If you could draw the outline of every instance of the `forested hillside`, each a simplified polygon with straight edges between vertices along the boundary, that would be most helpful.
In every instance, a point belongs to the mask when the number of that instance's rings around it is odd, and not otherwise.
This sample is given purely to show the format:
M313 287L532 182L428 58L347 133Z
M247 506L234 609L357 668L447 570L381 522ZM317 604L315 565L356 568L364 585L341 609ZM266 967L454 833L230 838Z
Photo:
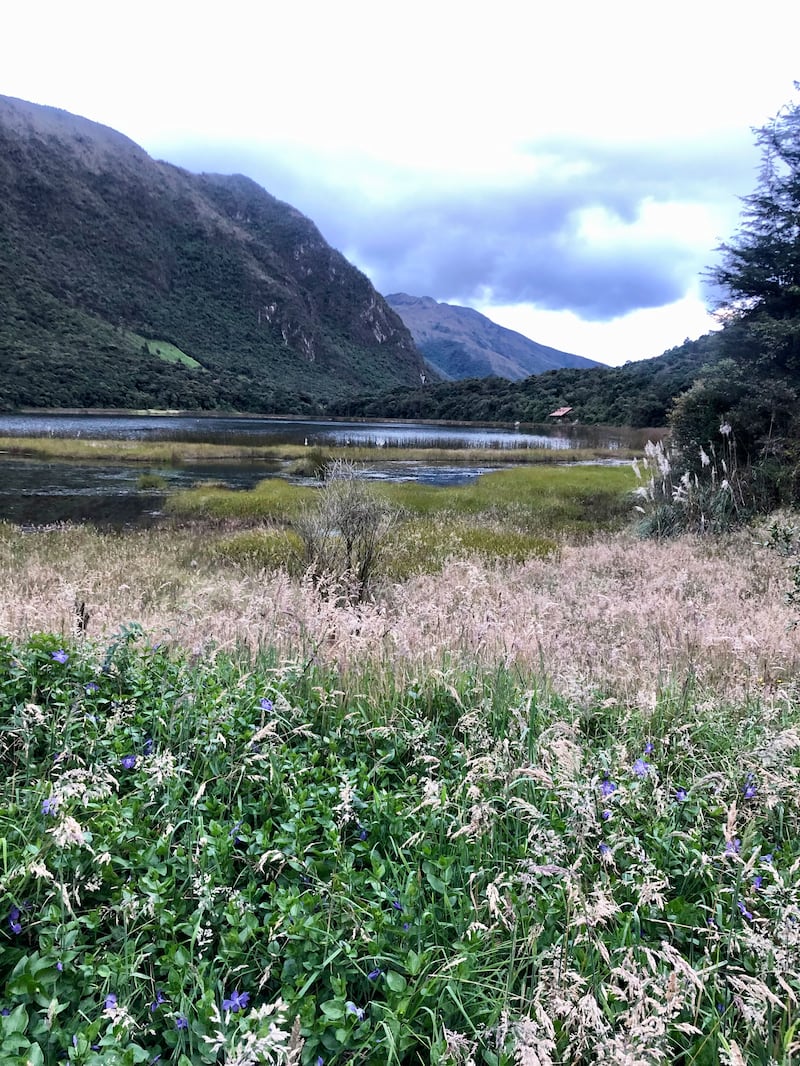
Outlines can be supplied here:
M620 368L558 369L514 382L495 377L434 384L421 387L395 389L381 395L340 401L330 405L335 413L354 416L493 421L498 422L545 422L554 410L570 406L569 420L643 427L664 425L671 407L677 396L690 387L704 365L713 363L720 355L719 335L710 334L695 341L689 342L657 358L628 364Z
M122 134L62 111L0 96L0 361L0 405L231 408L246 410L292 411L318 409L327 398L415 382L425 367L406 328L364 275L327 244L311 221L243 176L195 175L154 159Z

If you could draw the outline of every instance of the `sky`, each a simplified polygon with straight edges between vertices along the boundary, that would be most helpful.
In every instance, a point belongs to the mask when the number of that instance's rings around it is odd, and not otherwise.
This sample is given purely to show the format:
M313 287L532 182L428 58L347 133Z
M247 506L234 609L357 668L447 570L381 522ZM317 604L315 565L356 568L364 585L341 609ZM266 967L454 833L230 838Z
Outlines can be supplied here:
M409 0L391 4L373 0L230 0L214 5L178 0L116 4L91 0L11 0L4 10L0 54L0 93L66 109L124 132L153 156L194 170L245 174L310 217L326 239L366 273L380 293L404 292L471 307L543 344L615 365L650 357L717 327L704 274L740 224L741 199L756 187L760 156L752 133L798 97L800 6L795 0L762 0L757 8L712 0L676 0L665 6L630 0L548 0Z

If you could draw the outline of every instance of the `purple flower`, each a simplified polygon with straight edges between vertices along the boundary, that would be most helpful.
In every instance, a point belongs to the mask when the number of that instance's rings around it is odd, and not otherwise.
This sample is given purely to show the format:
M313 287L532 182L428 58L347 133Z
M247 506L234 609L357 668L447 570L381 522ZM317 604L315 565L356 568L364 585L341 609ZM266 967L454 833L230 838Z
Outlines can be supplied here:
M112 1011L116 1010L118 1001L116 994L110 993L106 995L104 1002L104 1011Z
M612 812L610 809L606 809L601 812L601 818L606 821L610 820L612 816Z
M177 1015L174 1022L176 1030L184 1030L188 1029L188 1020L185 1016L181 1015Z
M608 797L614 793L617 789L617 785L606 777L600 785L600 789L601 793L604 797Z
M88 695L95 693L99 690L99 685L95 682L88 682L84 687L85 693Z
M381 975L383 971L379 968L374 968L367 976L368 980L373 981L377 980Z
M397 899L392 902L392 908L397 911L403 911L403 905Z
M675 800L680 803L686 802L688 798L688 793L686 789L682 787L678 787L675 792Z
M324 1060L322 1056L321 1055L317 1057L316 1062L316 1066L324 1066Z
M744 786L743 791L743 795L745 799L753 799L757 794L757 788L753 783L749 783Z
M247 1006L250 997L248 992L239 993L238 989L233 991L229 998L224 998L222 1004L223 1010L228 1010L235 1014Z
M763 882L763 875L756 875L753 879L753 887L757 890L761 889Z
M651 765L647 763L644 759L640 758L634 762L632 769L634 774L642 778L646 777L649 773L651 769Z
M761 862L767 865L772 865L773 861L773 855L770 853L763 856Z
M348 1001L345 1005L347 1013L356 1015L359 1021L363 1021L365 1014L364 1009L356 1006L352 1001Z
M274 705L272 700L263 696L260 701L260 708L263 710L268 712L273 710Z
M648 740L644 748L644 754L647 755L652 753L654 749L654 744Z
M7 1008L7 1007L0 1010L0 1016L6 1017L10 1016L11 1012L10 1008Z
M19 935L22 931L22 926L19 920L21 913L18 907L14 906L9 913L8 922L10 929L15 935Z
M124 769L129 770L135 768L137 760L136 756L133 754L126 754L121 760L121 764Z
M602 857L608 856L611 852L610 846L605 843L600 843L599 847L599 851Z
M740 853L741 847L741 842L740 838L726 840L725 849L725 854L731 855Z
M51 653L51 658L55 661L61 664L65 664L68 660L69 656L67 652L62 649L60 649Z
M359 828L358 839L362 841L366 840L368 834L366 828L360 825Z
M41 809L43 814L53 816L57 813L59 802L58 798L52 796L42 800Z
M151 1013L155 1012L159 1006L166 1002L166 999L161 991L157 989L156 998L151 1004L149 1009Z
M149 756L152 752L154 744L152 738L147 737L143 745L143 752L145 756Z
M56 964L56 968L58 972L63 972L64 967L62 961L58 960Z
M749 920L753 920L753 914L749 911L747 909L743 901L739 900L737 903L737 907L745 919Z
M228 837L233 839L237 842L241 840L241 837L239 837L238 832L243 823L242 820L238 820L231 828L228 833Z

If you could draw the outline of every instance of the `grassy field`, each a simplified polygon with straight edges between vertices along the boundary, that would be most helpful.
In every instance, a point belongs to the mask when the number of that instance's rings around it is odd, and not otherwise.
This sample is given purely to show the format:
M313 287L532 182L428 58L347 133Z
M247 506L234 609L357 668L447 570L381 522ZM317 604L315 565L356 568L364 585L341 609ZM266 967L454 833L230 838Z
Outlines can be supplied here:
M800 646L785 557L765 546L767 529L749 528L732 535L643 542L627 531L629 472L618 468L521 468L489 476L463 491L394 486L382 500L394 515L371 594L359 603L303 568L298 529L320 491L266 482L251 493L199 489L224 505L212 521L209 501L172 529L116 534L69 526L29 533L0 524L0 1060L15 1064L253 1063L492 1066L612 1063L789 1066L797 1060L800 924Z

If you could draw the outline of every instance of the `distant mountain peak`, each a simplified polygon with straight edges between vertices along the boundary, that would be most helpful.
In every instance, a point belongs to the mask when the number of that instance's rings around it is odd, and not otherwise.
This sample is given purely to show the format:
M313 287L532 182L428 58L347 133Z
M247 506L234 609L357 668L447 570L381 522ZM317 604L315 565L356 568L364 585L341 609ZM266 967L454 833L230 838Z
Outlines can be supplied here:
M587 368L602 366L599 362L540 344L515 331L499 325L473 308L439 302L428 296L414 296L404 293L394 293L385 297L387 303L401 316L430 367L447 380L494 376L517 380L547 371L566 367Z

